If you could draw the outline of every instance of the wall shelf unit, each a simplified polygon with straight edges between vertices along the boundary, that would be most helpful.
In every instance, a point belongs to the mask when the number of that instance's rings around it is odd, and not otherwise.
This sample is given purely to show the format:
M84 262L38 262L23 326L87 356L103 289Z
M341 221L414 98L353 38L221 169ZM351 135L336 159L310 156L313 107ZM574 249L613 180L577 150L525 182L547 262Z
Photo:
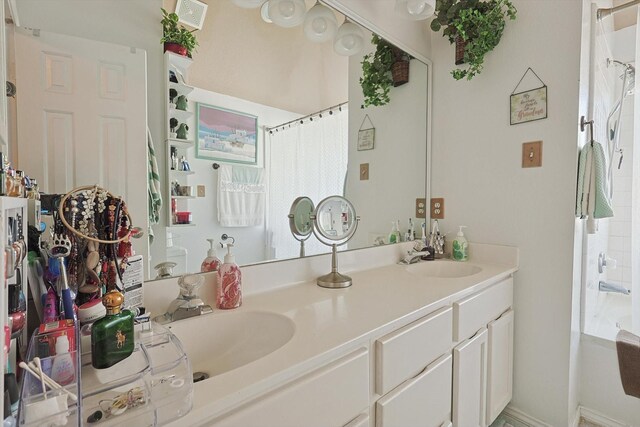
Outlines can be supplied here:
M195 145L195 141L191 140L172 138L167 139L168 145L174 146L180 148L187 148L194 147Z
M180 186L194 186L189 180L197 171L187 170L182 170L182 160L192 164L196 130L195 115L195 103L187 101L187 111L177 109L169 103L169 94L172 89L176 91L178 95L188 96L195 88L187 83L187 71L194 60L166 51L164 57L165 67L166 131L165 137L167 154L167 168L168 193L166 198L171 201L168 204L167 227L171 228L194 227L195 223L185 224L175 224L175 212L190 211L189 203L196 196L176 196L171 194L171 189L176 183ZM170 125L171 118L178 121L178 125L183 124L188 125L187 139L179 139L171 132Z

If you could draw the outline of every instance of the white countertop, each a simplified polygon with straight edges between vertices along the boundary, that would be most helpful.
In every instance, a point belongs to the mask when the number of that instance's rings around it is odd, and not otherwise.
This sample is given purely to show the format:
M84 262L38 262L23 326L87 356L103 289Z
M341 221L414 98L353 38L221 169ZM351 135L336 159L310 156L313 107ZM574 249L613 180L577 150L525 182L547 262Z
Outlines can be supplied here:
M194 404L191 413L170 425L195 425L204 424L233 408L302 374L368 343L370 339L383 335L513 274L517 269L517 248L498 247L498 256L478 256L467 263L483 268L478 274L457 278L422 277L408 272L406 266L394 264L350 273L354 285L345 289L326 289L316 286L315 280L244 296L242 307L232 311L266 311L283 315L291 319L295 326L294 336L284 346L254 362L194 384ZM216 310L213 314L207 315L207 322L215 322L218 317L229 313ZM203 322L200 317L179 322Z

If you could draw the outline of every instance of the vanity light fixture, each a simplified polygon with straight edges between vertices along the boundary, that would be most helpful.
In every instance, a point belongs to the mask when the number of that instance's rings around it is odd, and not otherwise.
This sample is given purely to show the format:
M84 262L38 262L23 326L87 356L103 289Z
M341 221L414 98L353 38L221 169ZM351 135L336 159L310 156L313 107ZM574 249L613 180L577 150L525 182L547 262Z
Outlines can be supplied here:
M346 20L345 21L338 30L334 43L334 50L337 54L345 56L351 56L360 52L364 45L364 36L363 32L359 26Z
M266 1L264 0L231 0L232 3L239 7L248 9L252 9L260 7Z
M412 20L423 20L432 16L435 12L436 0L396 0L395 5L395 11L404 18Z
M306 5L304 0L269 0L268 5L268 16L276 25L287 28L294 27L303 23L306 12Z
M333 38L336 33L338 25L335 15L329 8L317 2L307 13L305 18L303 27L306 37L313 42L325 42Z

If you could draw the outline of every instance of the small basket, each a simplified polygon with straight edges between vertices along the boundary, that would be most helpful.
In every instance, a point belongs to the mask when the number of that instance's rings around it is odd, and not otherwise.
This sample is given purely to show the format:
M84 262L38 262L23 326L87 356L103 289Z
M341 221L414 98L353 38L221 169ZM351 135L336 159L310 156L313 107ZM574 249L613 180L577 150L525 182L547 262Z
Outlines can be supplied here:
M409 81L409 61L402 60L400 61L396 61L392 66L392 74L393 86L396 87L403 85Z
M459 37L458 36L455 40L455 63L456 65L460 65L465 63L464 59L464 55L467 43L463 38Z

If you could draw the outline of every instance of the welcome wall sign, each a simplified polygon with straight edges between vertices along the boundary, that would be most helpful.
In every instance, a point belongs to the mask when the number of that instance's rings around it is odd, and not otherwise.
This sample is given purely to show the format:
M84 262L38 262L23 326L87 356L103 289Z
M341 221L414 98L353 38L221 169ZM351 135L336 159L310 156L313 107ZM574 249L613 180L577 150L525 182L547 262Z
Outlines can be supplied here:
M530 67L525 72L513 91L510 97L510 124L514 125L547 118L547 86ZM526 91L518 92L517 91L525 77L530 71L542 85Z

